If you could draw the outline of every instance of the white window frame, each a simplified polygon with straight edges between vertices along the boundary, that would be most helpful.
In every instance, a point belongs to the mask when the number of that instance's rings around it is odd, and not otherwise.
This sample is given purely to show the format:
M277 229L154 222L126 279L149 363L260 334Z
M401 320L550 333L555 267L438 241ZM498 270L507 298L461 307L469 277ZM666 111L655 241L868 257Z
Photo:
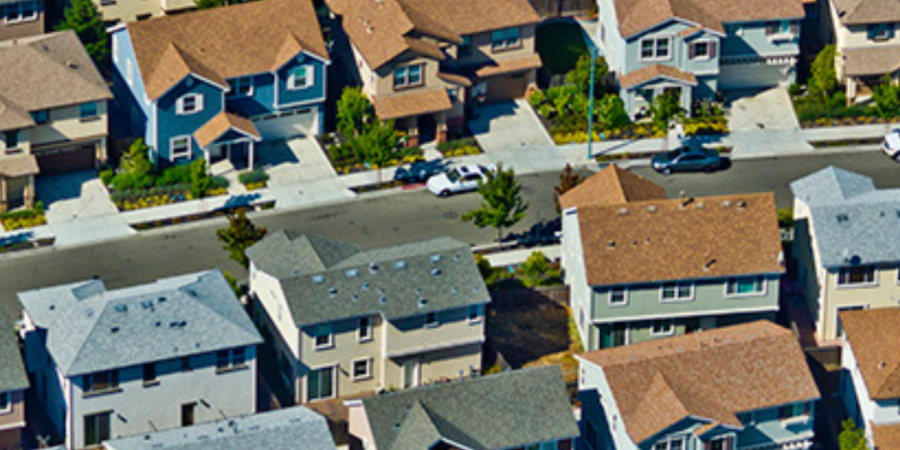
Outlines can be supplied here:
M336 365L328 365L321 367L313 368L305 375L306 379L303 387L305 391L307 402L324 400L338 398L338 378L340 374ZM331 395L326 397L322 397L314 399L310 399L310 393L308 388L309 382L308 378L312 373L322 371L325 370L332 370L331 385Z
M170 138L169 147L169 160L173 162L180 159L191 159L193 153L192 148L193 143L191 136L187 135L179 136ZM186 154L175 154L176 141L186 140L187 144L186 150Z
M294 91L308 88L314 85L315 79L315 66L307 64L295 67L288 71L287 84L288 90ZM301 85L297 83L296 71L301 69L304 70L306 78L304 84Z
M439 318L437 312L426 313L423 317L424 328L435 328L439 327L441 323ZM428 317L433 314L435 320L433 322L429 322Z
M5 401L0 401L0 414L4 414L8 413L12 411L12 396L10 392L0 392L0 399L5 399ZM5 406L2 405L5 403Z
M639 54L638 55L640 61L667 61L672 59L673 55L673 40L672 36L653 36L649 37L645 37L639 41L638 50ZM644 43L646 41L653 41L653 57L644 57L643 53ZM659 41L667 41L668 54L664 57L659 56Z
M329 325L321 325L315 328L313 338L313 345L314 349L318 351L331 349L334 348L334 336L333 331ZM323 335L327 337L327 341L321 344L318 342L318 338Z
M367 316L359 319L357 325L357 336L358 342L368 342L374 340L373 331L372 318ZM362 321L366 321L366 325L364 328L363 325ZM364 333L364 329L365 331L365 336Z
M424 85L424 73L426 69L424 64L418 63L420 64L411 64L394 68L392 75L393 89L403 89L416 87ZM419 78L417 82L413 83L410 76L411 68L417 67L419 71ZM398 78L398 71L402 70L403 74L402 78Z
M626 287L612 287L607 289L608 305L611 307L623 307L628 305L630 301L629 294L629 289ZM613 301L613 292L621 289L623 296L623 302L617 303Z
M358 381L367 380L373 378L372 368L373 364L373 359L369 357L364 358L360 358L351 360L351 376L354 381ZM366 373L361 375L356 375L356 364L359 362L366 362Z
M197 93L189 93L191 94L186 94L179 98L176 103L176 113L179 115L190 115L199 113L204 110L204 95ZM193 99L195 107L195 109L189 110L185 109L185 104L188 99Z
M749 276L728 277L724 285L725 292L725 296L729 298L740 298L764 296L767 292L768 284L767 280L764 276L758 275L754 276ZM729 293L729 286L733 283L739 282L740 280L751 279L751 278L759 282L761 288L759 291L755 291L748 293Z
M676 303L693 301L695 298L695 282L687 282L679 281L677 282L666 282L661 284L659 290L660 301L663 303ZM666 285L671 285L674 284L676 296L672 298L665 298L665 291ZM690 293L688 297L678 297L679 288L686 285L690 288Z
M840 267L836 273L835 283L838 289L846 289L870 287L874 287L879 285L879 267L872 265L860 265L862 266L848 267ZM841 273L847 270L858 268L864 268L867 267L871 267L873 271L872 282L854 283L841 283Z
M706 61L710 60L714 58L714 56L710 54L710 50L716 41L709 39L699 39L695 41L688 44L688 56L690 61ZM707 51L705 55L699 56L695 54L694 57L690 57L691 52L690 48L698 44L707 44ZM718 48L716 48L716 49L718 53Z
M675 331L675 326L674 319L655 319L651 321L650 332L651 336L670 336L674 335ZM657 322L662 323L668 324L667 329L661 331L657 331L655 326Z
M467 323L472 324L476 324L481 322L483 314L482 311L484 306L479 304L480 305L469 305L467 308ZM475 317L471 317L473 316L473 310Z
M681 441L681 450L685 450L686 446L686 437L683 435L678 435L676 436L669 436L653 444L651 448L653 450L672 450L672 442ZM664 444L664 447L658 448L659 444Z
M235 97L249 97L253 95L255 88L254 78L251 74L250 76L245 76L234 78L231 90L229 93L230 96ZM248 88L247 93L241 93L239 88L240 88L242 84L246 84Z
M13 24L32 21L36 20L38 16L38 2L35 0L25 0L4 5L3 10L3 19L5 24ZM10 20L6 12L6 8L9 8L13 6L18 7L18 17L14 19ZM23 12L23 8L26 3L32 3L32 14L29 16L25 16Z

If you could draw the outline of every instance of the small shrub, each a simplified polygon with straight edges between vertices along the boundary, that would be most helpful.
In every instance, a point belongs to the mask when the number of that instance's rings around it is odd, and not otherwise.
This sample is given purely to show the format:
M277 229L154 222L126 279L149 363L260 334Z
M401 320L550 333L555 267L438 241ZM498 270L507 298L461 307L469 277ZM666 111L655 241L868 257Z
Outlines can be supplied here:
M260 183L264 184L269 180L269 176L264 172L260 170L255 170L246 172L240 174L238 178L242 184L247 185L253 183Z
M789 86L788 91L789 95L793 97L800 95L801 91L801 87L798 83L793 83Z
M109 186L115 176L115 172L111 169L107 169L100 172L99 177L104 186Z

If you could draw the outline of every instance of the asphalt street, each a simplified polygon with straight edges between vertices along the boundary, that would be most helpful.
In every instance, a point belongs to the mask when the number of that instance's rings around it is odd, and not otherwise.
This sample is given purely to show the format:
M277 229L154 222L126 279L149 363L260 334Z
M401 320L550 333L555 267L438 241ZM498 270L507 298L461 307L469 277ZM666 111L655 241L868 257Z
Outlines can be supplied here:
M225 224L224 218L207 221L144 232L132 237L88 246L59 249L44 249L0 256L0 308L12 317L19 317L19 307L15 294L19 291L72 282L97 277L103 279L109 289L149 282L161 277L218 267L239 277L246 275L240 267L232 262L216 240L214 231ZM369 248L446 235L474 244L488 243L497 237L493 229L482 230L460 220L461 215L477 206L480 199L477 194L466 194L444 199L437 199L423 189L303 210L263 212L254 217L254 222L271 230L288 229L356 242L363 247ZM876 151L863 153L818 155L735 162L727 171L711 174L681 174L665 177L645 168L634 170L665 187L670 196L677 196L683 190L688 196L697 196L749 192L775 191L779 207L789 207L792 201L788 188L789 182L832 164L871 176L881 188L900 187L900 167ZM511 231L520 233L536 223L555 219L551 194L558 181L558 172L520 177L524 195L530 206L526 219Z

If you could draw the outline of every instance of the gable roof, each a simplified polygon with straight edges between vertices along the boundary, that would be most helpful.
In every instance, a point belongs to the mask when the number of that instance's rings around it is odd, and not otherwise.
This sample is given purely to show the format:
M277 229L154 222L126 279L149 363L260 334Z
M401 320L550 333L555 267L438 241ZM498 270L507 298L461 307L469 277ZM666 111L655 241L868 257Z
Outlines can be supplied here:
M59 368L67 376L72 376L232 348L256 345L263 341L220 271L216 270L162 279L149 284L109 291L99 279L18 293L20 302L38 329L46 330L45 345Z
M840 311L839 316L847 340L851 347L864 382L871 398L877 400L900 399L900 308L892 307L855 311Z
M847 76L887 75L891 75L900 70L900 46L894 45L887 46L847 48L841 51L844 62L844 71Z
M439 89L421 90L408 92L403 95L397 95L386 97L372 96L372 103L378 117L384 120L427 114L444 111L448 111L454 107L446 90L438 88Z
M816 204L839 203L854 197L875 191L876 189L872 178L852 172L833 166L828 167L790 183L790 187L793 194L808 204Z
M888 23L900 21L900 2L893 0L833 0L840 21L846 25L861 25L881 23Z
M440 440L446 440L472 450L490 450L522 447L528 444L573 438L579 433L559 366L545 366L420 387L363 399L362 403L376 447L383 450L419 450L430 447Z
M635 201L666 199L666 192L662 187L638 175L612 164L586 179L576 187L570 190L560 197L560 203L564 209L573 208L595 204L606 205L622 204Z
M654 26L676 18L720 33L724 31L724 22L742 22L781 19L799 19L805 16L801 0L744 0L740 1L726 0L614 0L617 19L622 37L629 38Z
M35 111L96 101L104 101L112 98L111 92L74 32L72 30L0 42L0 131L23 128L35 125L29 113Z
M4 313L0 312L0 392L5 392L21 390L29 387L29 383L19 349L18 340L15 329L12 324Z
M692 86L696 86L697 82L696 77L691 73L682 71L674 67L660 64L654 64L623 75L619 76L620 83L623 88L629 89L660 78L664 78Z
M578 208L578 217L587 281L590 286L710 278L758 274L783 273L781 244L773 193L762 193L683 199L638 201L617 205L594 204Z
M216 115L194 133L200 147L206 147L224 135L230 130L235 130L255 140L260 140L260 135L253 123L248 119L223 111Z
M141 75L149 97L155 100L191 72L227 88L226 79L277 70L302 50L324 60L329 58L311 0L262 0L178 15L158 17L127 24Z
M378 314L390 320L491 302L490 296L467 244L447 237L370 250L363 250L352 244L309 235L301 235L280 231L268 236L247 250L247 254L257 269L281 280L282 289L298 327Z
M602 367L628 434L637 445L690 415L714 423L742 427L736 417L737 413L762 409L792 403L819 399L819 393L798 343L790 331L767 321L751 323L587 353L577 356L582 362Z

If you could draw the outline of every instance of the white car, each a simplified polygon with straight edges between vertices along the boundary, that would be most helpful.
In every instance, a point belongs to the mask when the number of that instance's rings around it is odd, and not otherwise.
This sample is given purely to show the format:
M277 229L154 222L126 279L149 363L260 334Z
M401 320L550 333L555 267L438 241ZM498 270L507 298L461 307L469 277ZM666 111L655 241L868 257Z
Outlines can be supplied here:
M882 145L882 151L890 157L896 160L899 153L900 155L900 129L892 131L884 137L884 141Z
M487 172L497 170L492 166L487 167L473 164L458 166L450 169L446 172L435 175L431 177L427 180L427 188L434 194L441 197L448 196L452 194L476 190L480 183L487 181Z

